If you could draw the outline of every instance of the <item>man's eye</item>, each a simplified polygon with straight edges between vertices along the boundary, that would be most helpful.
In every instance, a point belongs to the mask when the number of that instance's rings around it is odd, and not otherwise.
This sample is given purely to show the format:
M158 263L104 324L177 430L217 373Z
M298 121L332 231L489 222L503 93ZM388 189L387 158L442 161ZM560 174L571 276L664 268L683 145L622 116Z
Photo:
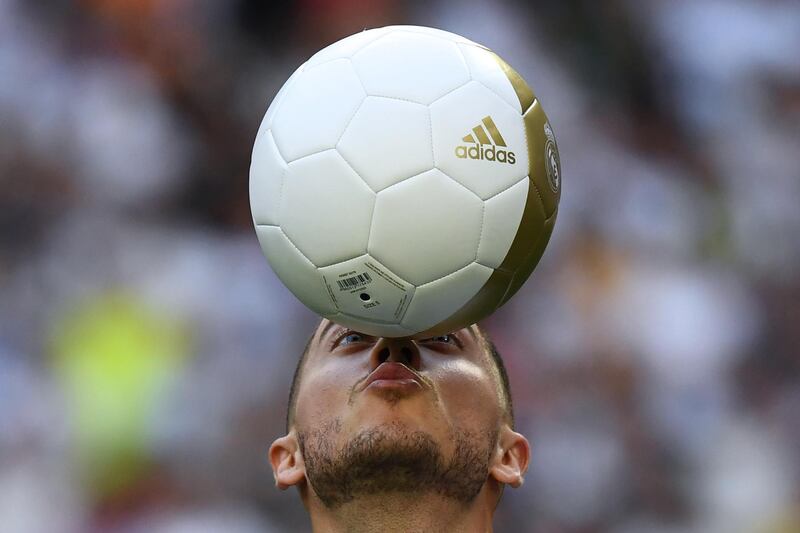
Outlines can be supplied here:
M364 336L362 334L351 332L341 337L339 341L339 345L346 345L354 343L361 342L364 340Z
M437 342L449 344L455 344L455 339L454 335L450 334L445 334L447 335L442 335L426 339L422 342Z

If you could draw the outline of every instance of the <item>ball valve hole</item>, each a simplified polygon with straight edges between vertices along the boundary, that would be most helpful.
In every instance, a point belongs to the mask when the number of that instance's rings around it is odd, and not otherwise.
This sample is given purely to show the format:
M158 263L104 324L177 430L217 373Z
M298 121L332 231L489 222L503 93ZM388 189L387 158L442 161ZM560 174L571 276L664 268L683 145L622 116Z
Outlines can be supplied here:
M370 300L371 298L369 294L365 293L361 293L359 296L362 301L366 302Z

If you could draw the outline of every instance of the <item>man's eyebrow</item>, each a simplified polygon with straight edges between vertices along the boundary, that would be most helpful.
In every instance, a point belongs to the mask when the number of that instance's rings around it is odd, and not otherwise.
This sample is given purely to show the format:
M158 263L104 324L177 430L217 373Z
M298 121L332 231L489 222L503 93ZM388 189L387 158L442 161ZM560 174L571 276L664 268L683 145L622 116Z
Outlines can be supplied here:
M328 330L337 325L337 324L329 320L328 320L326 325L323 328L320 334L318 339L321 341L325 336L328 331Z
M468 326L468 327L464 329L467 329L469 333L472 337L475 342L478 343L479 341L475 332L472 326Z

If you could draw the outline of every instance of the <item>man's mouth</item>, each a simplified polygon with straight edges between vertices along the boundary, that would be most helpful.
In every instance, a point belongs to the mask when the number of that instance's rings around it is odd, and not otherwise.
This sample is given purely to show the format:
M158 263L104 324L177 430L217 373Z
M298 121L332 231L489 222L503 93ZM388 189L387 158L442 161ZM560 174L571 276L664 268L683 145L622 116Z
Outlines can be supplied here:
M421 376L405 365L394 362L384 362L377 367L367 378L362 386L362 390L369 388L376 388L394 390L402 390L406 389L411 390L418 388L423 388L424 382Z

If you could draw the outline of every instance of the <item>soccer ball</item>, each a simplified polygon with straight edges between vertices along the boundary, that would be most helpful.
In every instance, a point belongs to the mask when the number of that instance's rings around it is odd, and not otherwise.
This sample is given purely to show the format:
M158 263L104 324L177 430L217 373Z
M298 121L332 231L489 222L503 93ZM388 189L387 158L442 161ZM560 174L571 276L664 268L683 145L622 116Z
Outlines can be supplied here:
M490 315L518 290L536 266L549 240L559 205L561 170L554 134L538 100L521 76L489 49L452 33L418 26L393 26L360 32L324 48L299 67L283 86L267 110L256 137L250 172L250 197L253 222L263 251L280 280L313 311L346 326L374 336L427 338L456 330Z

